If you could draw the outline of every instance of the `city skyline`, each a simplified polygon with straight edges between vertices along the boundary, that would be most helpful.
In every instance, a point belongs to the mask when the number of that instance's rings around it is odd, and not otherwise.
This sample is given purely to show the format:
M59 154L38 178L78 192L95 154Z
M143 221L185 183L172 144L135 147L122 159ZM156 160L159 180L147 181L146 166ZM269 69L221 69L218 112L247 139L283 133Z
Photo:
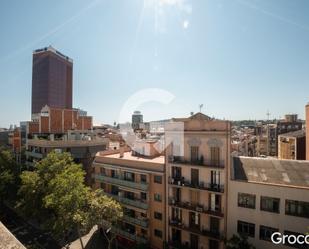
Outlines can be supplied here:
M189 116L191 111L197 112L199 104L204 103L203 112L211 116L233 120L246 119L267 119L267 110L272 114L270 118L278 118L287 113L297 113L303 120L306 104L309 100L308 63L309 19L305 12L309 9L309 3L305 1L285 1L280 6L274 1L245 1L239 0L227 1L161 0L103 1L81 2L48 3L34 2L32 5L18 2L0 3L0 28L3 34L0 51L0 66L1 84L4 89L0 97L0 106L9 108L0 119L0 128L31 119L32 53L35 49L51 45L73 59L74 63L73 80L73 106L82 108L94 117L94 124L117 122L120 111L126 100L137 91L150 88L159 88L170 92L176 97L166 109L164 105L149 103L139 108L146 121L176 117Z

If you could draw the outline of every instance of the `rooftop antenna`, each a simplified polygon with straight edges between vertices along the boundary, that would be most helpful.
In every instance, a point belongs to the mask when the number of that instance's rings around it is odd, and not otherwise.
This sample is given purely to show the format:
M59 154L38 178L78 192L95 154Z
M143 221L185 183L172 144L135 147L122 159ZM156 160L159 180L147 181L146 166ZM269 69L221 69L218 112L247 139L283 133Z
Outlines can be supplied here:
M200 113L203 107L203 104L200 104L199 107Z
M266 115L267 115L267 119L269 122L270 118L269 120L271 113L269 111L268 109Z

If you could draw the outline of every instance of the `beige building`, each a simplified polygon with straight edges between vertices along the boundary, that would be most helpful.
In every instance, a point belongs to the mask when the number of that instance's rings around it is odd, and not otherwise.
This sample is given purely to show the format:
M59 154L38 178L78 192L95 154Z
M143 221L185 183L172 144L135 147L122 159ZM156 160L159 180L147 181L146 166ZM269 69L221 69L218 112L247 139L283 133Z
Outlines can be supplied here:
M224 248L223 239L226 233L226 216L227 190L226 186L227 180L227 170L230 159L230 132L231 126L228 121L223 121L215 120L201 113L198 113L188 118L178 119L174 119L165 126L166 146L169 143L168 136L175 136L171 144L167 147L166 154L166 179L168 183L166 187L166 201L168 205L166 208L167 219L166 226L167 235L166 240L171 248L180 248L183 246L193 249L220 249ZM179 138L177 138L174 123L183 124L183 138ZM178 130L179 137L182 135Z
M165 234L165 208L166 204L165 191L165 168L164 170L165 161L164 156L156 155L152 147L153 143L151 143L150 148L148 143L144 143L148 156L141 155L142 147L141 143L137 144L138 152L132 151L127 151L107 153L98 153L93 164L94 168L95 189L101 188L109 196L120 202L124 208L124 217L122 223L118 228L114 228L118 235L118 242L126 246L145 244L152 248L163 249Z
M306 135L304 130L299 130L297 131L291 132L279 135L278 138L278 158L280 159L301 160L306 160Z
M268 136L267 136L262 135L257 137L256 150L256 155L259 156L264 156L268 155Z
M281 249L294 247L299 248L309 248L295 245L281 244L277 245L271 242L271 234L278 232L283 235L302 235L308 232L309 216L309 161L282 160L265 158L233 157L232 161L232 168L228 186L227 238L231 238L233 234L240 233L246 234L250 242L258 249Z
M309 103L306 106L306 134L308 134L306 137L306 160L309 160Z

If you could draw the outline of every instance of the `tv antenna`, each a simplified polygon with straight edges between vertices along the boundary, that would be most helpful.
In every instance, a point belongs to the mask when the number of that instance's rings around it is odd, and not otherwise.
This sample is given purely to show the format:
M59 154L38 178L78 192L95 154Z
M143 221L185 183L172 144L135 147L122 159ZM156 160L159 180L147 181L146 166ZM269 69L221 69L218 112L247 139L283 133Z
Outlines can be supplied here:
M267 119L269 122L270 118L271 112L270 114L269 110L267 110L266 116L267 114Z
M203 107L203 104L200 104L199 107L200 113Z

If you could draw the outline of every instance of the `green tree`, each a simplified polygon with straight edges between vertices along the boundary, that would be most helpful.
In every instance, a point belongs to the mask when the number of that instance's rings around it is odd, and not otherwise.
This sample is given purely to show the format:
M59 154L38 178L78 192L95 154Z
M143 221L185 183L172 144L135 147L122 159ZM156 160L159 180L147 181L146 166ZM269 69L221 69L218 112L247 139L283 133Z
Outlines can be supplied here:
M18 187L19 181L18 177L20 169L20 165L18 165L14 159L12 152L3 148L0 148L0 203L4 200L13 200L15 199Z
M226 249L255 249L255 247L253 245L248 242L248 238L246 236L242 235L236 235L234 234L230 239L225 241L226 247Z
M68 153L62 153L50 152L47 156L35 165L35 171L24 171L21 175L21 186L19 190L20 200L17 207L28 217L37 219L46 228L53 231L56 236L64 238L66 234L73 230L75 225L74 220L75 213L81 212L79 210L87 206L87 200L90 190L84 183L84 177L85 173L80 165L75 163Z
M47 157L36 163L34 171L24 171L21 176L21 186L19 190L20 201L17 205L27 217L34 217L49 230L52 230L54 234L59 238L66 240L68 234L73 231L77 231L78 233L82 248L84 248L82 237L82 233L89 231L95 225L113 227L122 216L122 208L117 202L97 191L95 192L84 184L85 173L80 165L74 163L69 154L65 153L50 152ZM109 243L113 240L107 236Z
M105 195L102 191L98 190L91 193L91 197L89 199L89 208L90 212L89 212L91 223L98 225L99 228L102 228L104 234L108 242L108 248L110 249L113 241L116 237L117 234L115 230L119 221L123 216L123 210L120 204L114 200Z
M18 192L19 198L20 196L17 206L27 217L31 218L35 218L39 221L46 221L46 218L49 217L50 212L43 201L45 197L51 193L52 189L50 189L50 181L66 169L70 167L75 165L71 157L66 153L61 153L50 152L48 156L35 164L34 171L23 171L20 177L21 179L21 185Z
M53 224L52 228L57 235L61 235L64 231L68 232L74 230L76 227L76 220L75 216L85 210L87 206L87 198L89 195L90 189L84 185L84 176L85 174L80 165L76 165L71 165L62 172L58 174L55 178L51 179L48 185L49 192L43 199L44 207L53 210Z

